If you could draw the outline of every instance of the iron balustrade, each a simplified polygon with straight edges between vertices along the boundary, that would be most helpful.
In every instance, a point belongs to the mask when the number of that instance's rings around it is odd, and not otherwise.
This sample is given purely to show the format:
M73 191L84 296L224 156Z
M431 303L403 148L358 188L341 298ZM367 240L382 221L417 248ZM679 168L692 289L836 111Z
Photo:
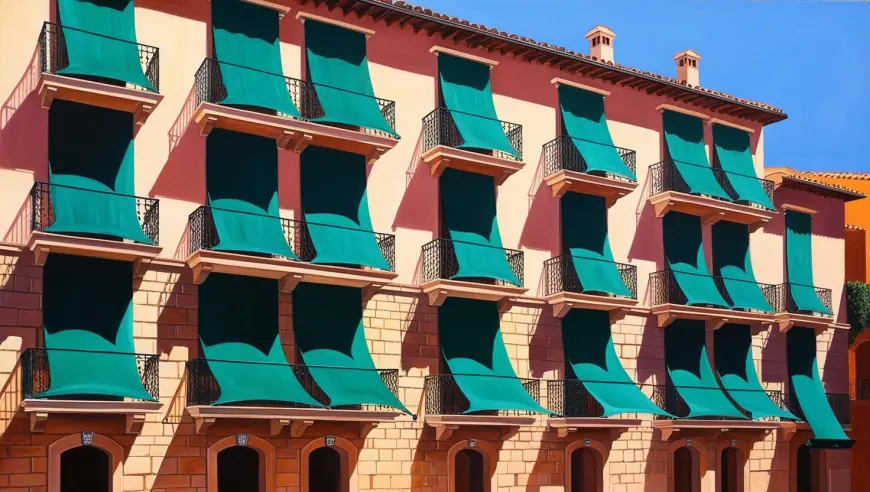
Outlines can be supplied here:
M20 364L22 372L22 394L25 399L39 398L39 394L51 388L51 373L49 353L70 352L93 357L93 365L100 365L100 357L134 357L139 375L144 389L155 400L159 399L159 355L64 349L30 348L22 354ZM75 399L90 400L98 400L111 399L115 397L99 397L99 395L81 395Z
M731 417L717 416L709 416L689 417L690 407L669 379L666 384L654 386L652 401L661 408L680 419L695 420L737 420ZM754 392L763 391L779 409L787 409L787 403L781 391L775 390L725 390L719 387L714 388L696 387L707 391L728 394L735 391L749 391ZM752 418L750 413L734 403L735 407L747 418ZM778 417L767 417L760 420L771 421L785 420ZM655 419L668 419L668 416L656 416Z
M547 409L555 415L566 417L583 417L598 418L602 417L604 410L602 406L588 390L583 381L576 379L566 380L547 380Z
M200 358L186 362L187 374L187 406L205 406L213 404L220 399L221 391L220 386L209 365L210 360ZM387 411L392 408L384 405L352 405L330 406L330 398L317 383L312 374L309 366L301 365L279 364L237 361L220 361L212 361L211 363L236 364L240 366L257 364L287 367L291 370L307 394L322 405L337 409L380 411ZM398 398L398 369L371 369L379 374L384 385ZM310 408L314 406L301 403L269 401L252 401L241 404L256 406L263 406L293 408ZM330 367L330 370L345 370L350 374L361 371L369 371L365 369Z
M457 383L453 375L432 375L425 377L424 387L425 395L425 407L427 415L462 415L470 408L470 403ZM523 387L533 400L540 403L540 380L515 378L520 381ZM472 413L476 415L504 415L513 416L534 415L534 412L518 410L503 410L501 411L482 411ZM500 378L500 376L468 375L477 378Z
M870 400L870 379L860 379L855 382L856 388L856 399L861 400Z
M825 393L826 399L834 414L838 422L842 425L850 425L850 398L848 393ZM805 421L806 418L793 387L791 389L787 396L788 409L801 420Z
M564 255L552 258L544 262L546 294L548 296L562 292L585 293L573 263L572 256ZM617 270L624 284L630 292L630 299L637 299L637 267L630 264L625 264L590 258L584 258L584 260L595 261L600 261L613 264Z
M55 223L55 206L51 198L51 189L63 188L77 190L83 193L89 193L127 197L135 200L136 214L140 226L146 236L152 240L154 245L159 245L159 200L155 199L102 191L55 184L44 182L35 182L30 192L31 208L31 230L36 231L43 231Z
M651 189L650 193L652 196L669 191L690 194L694 194L677 168L673 160L668 159L649 166L649 171L651 178ZM739 200L736 192L728 179L728 176L744 179L750 179L758 181L772 204L773 202L774 183L772 181L748 175L726 171L720 168L694 164L680 161L681 165L709 169L717 181L732 201L741 204L763 209L768 209L760 205ZM721 200L721 197L709 197Z
M564 135L549 142L543 146L544 158L544 176L547 177L560 171L570 171L582 173L587 173L587 163L575 144L573 140L582 140L597 145L606 145L599 143ZM636 151L613 146L607 146L615 149L632 174L636 174ZM601 174L610 179L629 182L637 182L631 178L611 173L603 173L595 171L596 174Z
M106 43L122 43L136 46L140 63L146 79L150 82L155 92L159 93L159 48L79 29L48 22L44 22L39 38L39 44L40 64L42 72L55 74L59 71L69 66L70 62L66 42L65 32L75 32L82 35L93 36ZM129 84L136 90L148 91L150 89L133 84Z
M651 305L675 304L684 305L689 301L676 280L675 274L671 269L651 273L649 286L651 297ZM731 297L725 286L726 279L729 283L744 283L748 285L754 285L758 287L767 301L776 312L776 285L753 282L740 279L726 278L718 276L704 275L685 272L677 272L681 275L711 278L726 302L730 302ZM734 310L744 310L739 307Z
M432 241L422 246L423 260L423 282L439 279L450 279L459 271L459 265L455 251L454 240L441 238ZM519 287L523 286L524 255L522 251L501 248L485 245L474 245L475 247L499 249L504 251L508 264L519 281ZM500 280L494 280L496 284L503 285L508 283Z
M381 113L391 128L395 128L395 102L327 85L314 83L235 64L220 61L207 57L200 66L195 75L195 82L196 106L204 102L219 104L227 97L227 90L223 82L220 65L231 66L254 72L262 73L284 79L290 98L303 120L315 120L326 115L318 96L316 88L320 87L349 93L361 97L372 98L376 101ZM380 136L395 137L391 134L375 129L362 127L358 130ZM270 113L268 109L248 107L244 109ZM325 122L317 122L337 126L346 126ZM281 113L282 117L294 117ZM273 110L270 114L277 114Z
M282 232L292 252L303 262L312 262L317 255L317 251L311 236L308 222L284 218L255 214L246 212L217 209L229 213L244 215L256 215L262 217L269 217L281 222ZM188 228L189 247L188 254L192 254L200 250L212 250L219 242L219 234L215 225L212 211L212 207L201 206L189 215ZM394 272L396 248L394 235L369 231L361 231L373 233L380 250L389 265L389 271ZM360 230L344 228L339 226L325 225L310 223L322 227L345 229L356 232Z
M831 289L822 288L800 284L784 283L775 286L774 305L776 312L783 313L803 314L808 312L799 309L792 296L790 285L794 285L813 288L820 301L829 311L832 310L832 293ZM812 314L830 317L833 315L825 313L810 313Z
M452 113L460 113L483 119L489 118L440 107L431 112L423 118L423 144L422 153L441 145L456 148L465 143L453 119ZM500 151L481 150L480 152L489 153L499 158L522 161L523 150L522 141L522 125L496 120L500 124L510 144L517 152L516 156Z

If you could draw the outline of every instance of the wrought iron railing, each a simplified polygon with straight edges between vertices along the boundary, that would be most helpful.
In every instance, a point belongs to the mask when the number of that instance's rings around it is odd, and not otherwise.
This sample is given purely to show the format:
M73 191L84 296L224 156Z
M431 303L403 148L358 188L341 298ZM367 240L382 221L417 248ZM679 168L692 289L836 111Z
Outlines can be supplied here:
M773 306L778 313L813 314L828 317L833 316L826 313L809 313L805 311L801 311L793 299L790 286L796 285L813 288L820 301L828 310L832 310L832 290L813 286L807 286L800 284L785 283L774 286L774 291L773 302L776 304Z
M55 206L51 198L51 190L61 188L75 190L83 194L110 195L129 198L131 201L135 200L136 213L139 224L146 236L152 240L155 245L159 244L159 200L155 199L75 187L42 182L36 182L31 190L31 227L33 231L43 231L55 222Z
M850 398L848 393L825 393L827 401L839 423L842 425L850 425ZM801 420L806 420L803 410L793 388L788 394L786 399L789 411L790 411Z
M317 93L317 87L327 88L331 90L350 92L344 89L288 77L213 59L205 58L195 75L196 106L203 102L219 103L227 97L227 90L223 82L220 65L231 66L248 71L264 73L284 80L291 99L294 105L298 110L302 119L311 120L323 117L325 113ZM395 128L395 101L374 97L376 102L383 116L391 128ZM394 136L380 130L365 128L360 128L362 132L385 136ZM373 97L355 92L351 94L362 97ZM282 117L294 117L296 116L281 113ZM258 108L255 110L263 112L268 110Z
M159 398L159 355L64 349L31 348L26 350L21 357L22 383L22 394L24 399L40 398L40 394L51 388L51 380L50 353L56 354L66 352L81 354L83 358L89 357L93 365L101 365L100 359L129 357L134 358L144 390L155 399ZM81 395L81 399L98 399L98 395Z
M188 224L188 255L200 250L210 250L217 246L220 238L215 224L211 207L201 206L190 214ZM284 236L291 250L302 262L311 262L317 256L317 251L311 236L308 222L284 218L273 218L280 221ZM395 260L396 248L394 235L369 231L363 231L373 233L381 252L389 265L391 271L395 271ZM222 210L224 212L243 215L258 215L245 212ZM325 225L317 225L321 227L343 229L339 226ZM356 229L347 229L357 233L362 231Z
M39 49L42 72L55 73L69 66L70 62L66 42L65 32L69 33L74 32L78 35L87 36L92 36L103 43L122 43L126 45L135 45L138 51L140 63L146 79L150 82L155 92L159 92L159 52L158 48L71 27L48 22L44 22L39 39ZM150 89L133 84L129 84L134 88L145 91Z
M566 380L547 380L547 409L556 415L567 417L601 417L604 411L602 406L588 390L582 381L575 379Z
M855 384L856 388L855 395L856 399L861 400L870 400L870 379L858 379Z
M187 373L187 406L201 406L210 405L218 401L221 395L220 385L209 366L209 359L194 359L186 363ZM309 367L304 365L288 365L284 366L290 369L305 391L315 400L325 406L338 409L385 411L392 408L382 405L351 405L331 406L329 397L317 383L312 375ZM385 386L398 398L398 369L371 369L378 373ZM251 401L240 405L300 408L307 408L311 406L302 403L263 401ZM225 364L238 364L240 368L245 365L266 363L235 361L210 361L214 363L219 362ZM340 371L345 370L350 374L364 369L330 367L330 370Z
M564 255L552 258L544 262L546 295L550 295L563 292L585 293L581 281L578 276L571 256ZM600 261L613 264L617 270L624 284L629 290L631 299L637 299L637 269L635 265L619 263L603 260L584 258L584 261Z
M652 401L661 408L681 419L696 420L733 420L732 417L709 416L689 417L690 409L688 403L684 400L670 380L665 384L656 386L653 392ZM764 392L778 408L784 409L788 407L786 400L781 391L775 390L759 390ZM729 394L717 386L716 388L695 388L707 391ZM735 407L747 418L751 418L751 414L741 408L735 404ZM774 421L783 420L777 417L769 417L761 420ZM665 419L670 418L665 416L656 416L656 419ZM755 390L740 390L738 391L757 391Z
M437 279L449 279L458 273L459 265L455 250L454 241L447 239L437 239L426 244L422 247L423 259L422 280L426 282ZM521 251L474 244L473 247L498 249L504 251L508 264L519 281L519 286L523 286L524 255ZM503 285L508 283L501 280L493 280L498 284Z
M575 144L573 140L583 140L567 135L563 135L549 142L543 146L544 158L544 178L563 170L583 173L587 172L587 163ZM636 151L613 146L632 174L636 174ZM636 181L624 176L610 173L602 173L608 178L623 181L632 182ZM605 145L597 142L586 141L594 145Z
M650 195L655 195L668 191L692 194L692 191L678 170L673 160L669 159L652 165L649 168L651 183ZM748 179L757 180L772 203L773 199L774 185L772 181L748 175L735 173L712 167L684 162L680 162L681 166L704 168L712 172L715 178L732 201L743 204L750 205L757 208L767 208L757 204L746 203L737 199L738 195L727 177L732 176L741 180Z
M684 305L689 301L679 285L672 270L668 269L650 274L649 288L651 296L651 305L673 304ZM726 302L730 302L731 297L725 286L726 279L729 283L743 283L756 285L770 305L776 311L776 285L771 285L730 278L684 272L678 272L682 275L711 278ZM734 309L741 310L739 307Z
M488 119L484 117L441 107L434 110L423 118L423 147L421 151L425 152L439 145L450 147L457 147L465 143L455 123L452 113L461 113L475 118ZM522 141L522 126L517 124L498 120L509 142L516 152L516 156L500 151L491 151L494 156L504 159L522 161L523 150ZM485 149L480 152L490 152Z
M453 375L434 375L426 376L424 386L426 415L459 415L465 413L469 409L470 403L458 385ZM534 379L525 379L517 378L534 401L540 402L540 380ZM475 412L476 415L507 415L512 416L533 415L533 412L516 410L507 410L505 411L491 411ZM498 378L502 376L469 375L469 377L482 378Z

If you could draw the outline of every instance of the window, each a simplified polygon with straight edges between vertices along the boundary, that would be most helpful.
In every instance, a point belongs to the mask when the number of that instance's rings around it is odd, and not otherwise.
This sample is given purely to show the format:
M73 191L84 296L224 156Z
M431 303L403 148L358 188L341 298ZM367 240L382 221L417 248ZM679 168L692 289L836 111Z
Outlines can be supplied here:
M111 492L110 456L99 448L90 446L83 446L70 449L60 454L61 469L60 492Z
M797 480L796 492L815 492L815 488L813 485L814 478L813 467L813 457L807 445L803 444L798 448L797 455L797 466L795 471Z
M685 60L684 59L680 59L679 62L679 66L682 67L684 66L685 62Z
M601 472L596 455L596 451L589 448L580 448L571 453L571 492L596 492L600 490Z
M260 477L260 456L256 450L245 446L233 446L222 451L217 455L218 471L218 492L232 492L249 491L256 492L261 490Z
M720 481L719 492L741 492L742 472L742 467L740 463L742 460L741 451L736 448L726 448L721 452Z
M673 484L673 492L700 492L700 476L698 473L698 464L699 458L693 450L687 446L683 446L674 451L674 455L673 459L674 463Z
M484 461L482 456L479 452L469 449L465 449L456 454L455 461L454 492L484 492Z
M342 492L342 482L347 480L343 475L341 464L341 456L338 451L333 448L327 447L322 447L312 452L309 457L309 464L308 468L309 480L309 487L307 492Z

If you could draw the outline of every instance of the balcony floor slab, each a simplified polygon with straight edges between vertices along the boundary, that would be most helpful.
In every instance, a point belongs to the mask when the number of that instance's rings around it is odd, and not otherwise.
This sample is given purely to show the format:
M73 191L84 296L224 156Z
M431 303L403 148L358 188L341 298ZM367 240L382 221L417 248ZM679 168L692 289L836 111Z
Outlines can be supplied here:
M46 420L52 415L124 415L126 420L126 433L131 434L139 434L144 424L146 415L159 413L163 405L159 402L125 401L62 400L32 399L24 399L20 405L23 412L29 416L31 432L43 432Z
M473 152L443 145L438 145L422 154L422 159L430 168L431 176L440 176L445 169L451 168L495 177L496 184L500 185L509 177L523 168L525 164L521 161Z
M730 309L672 304L663 304L650 307L650 312L656 317L658 327L663 328L668 327L675 319L687 319L702 320L706 322L708 328L715 330L727 323L735 323L759 326L772 325L775 321L775 315L771 313L740 311Z
M548 426L556 430L558 437L563 438L572 432L583 431L604 431L610 434L612 439L620 434L631 428L640 427L642 420L638 419L605 418L597 417L552 417L548 419Z
M562 291L546 297L546 302L553 307L553 315L557 318L562 318L567 315L571 309L584 309L602 311L607 311L611 313L611 321L614 322L630 312L635 312L639 310L636 307L639 302L635 299L618 297L605 295L589 294ZM647 309L641 309L639 314L647 314Z
M307 428L317 422L332 422L356 424L360 425L364 435L371 428L382 422L393 422L402 413L395 411L342 410L340 409L242 406L220 406L199 405L186 407L187 412L194 420L198 434L204 434L211 425L215 424L217 420L249 420L270 421L270 434L274 437L279 435L285 427L290 427L291 437L297 438L302 436Z
M441 306L448 297L456 297L498 302L502 312L509 309L510 305L515 302L517 298L523 295L529 289L522 287L518 287L510 285L499 285L457 280L443 279L437 279L422 283L421 288L423 293L428 295L430 306Z
M747 205L743 205L707 197L672 191L668 191L651 196L649 200L655 209L656 217L660 218L671 211L700 216L703 225L711 225L723 220L749 225L754 228L770 222L777 212Z
M133 263L133 274L134 280L142 280L151 263L163 249L159 246L79 236L33 231L26 246L33 254L35 264L40 266L44 265L50 253L92 257Z
M461 427L520 427L532 425L536 422L537 417L533 415L521 416L483 415L425 415L425 424L435 429L436 433L436 440L448 440L452 436L453 432Z
M811 328L818 332L824 331L828 329L850 329L849 325L837 323L833 316L819 316L808 314L786 313L780 313L775 316L775 321L780 331L784 333L789 331L793 327L797 326Z
M603 197L607 200L608 207L619 199L629 194L637 188L638 183L614 179L601 176L573 171L561 170L545 178L545 182L551 189L554 197L558 198L568 192L572 192Z
M43 73L37 86L42 109L50 109L53 101L58 99L132 113L136 124L142 126L164 98L161 94L71 77L48 73Z
M676 433L719 436L728 432L745 433L768 433L792 424L792 422L741 420L714 420L692 419L661 419L652 421L652 428L660 430L662 441L667 441Z

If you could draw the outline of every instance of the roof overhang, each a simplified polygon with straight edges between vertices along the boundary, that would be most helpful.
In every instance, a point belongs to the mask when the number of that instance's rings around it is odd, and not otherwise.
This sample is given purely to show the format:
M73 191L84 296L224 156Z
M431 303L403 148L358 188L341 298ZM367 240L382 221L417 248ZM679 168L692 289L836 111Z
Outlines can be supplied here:
M830 198L840 199L845 202L861 199L867 197L862 193L847 189L839 186L828 184L793 174L786 174L782 172L777 172L766 175L766 179L772 180L776 189L784 186L788 188L807 192Z

